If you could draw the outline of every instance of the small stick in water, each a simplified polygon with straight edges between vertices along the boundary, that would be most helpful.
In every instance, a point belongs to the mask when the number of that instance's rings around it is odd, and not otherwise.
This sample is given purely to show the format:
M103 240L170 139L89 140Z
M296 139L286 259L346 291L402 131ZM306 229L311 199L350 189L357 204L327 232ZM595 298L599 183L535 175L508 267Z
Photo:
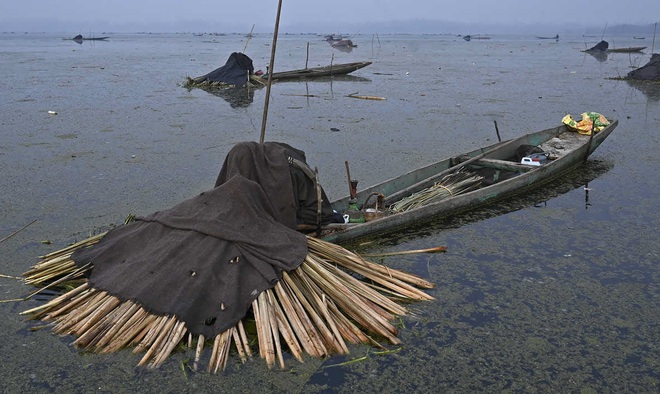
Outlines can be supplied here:
M369 254L361 254L362 256L371 257L380 257L385 256L400 255L420 253L427 253L446 252L446 247L442 246L431 248L425 249L421 249L404 251L394 252L383 253Z

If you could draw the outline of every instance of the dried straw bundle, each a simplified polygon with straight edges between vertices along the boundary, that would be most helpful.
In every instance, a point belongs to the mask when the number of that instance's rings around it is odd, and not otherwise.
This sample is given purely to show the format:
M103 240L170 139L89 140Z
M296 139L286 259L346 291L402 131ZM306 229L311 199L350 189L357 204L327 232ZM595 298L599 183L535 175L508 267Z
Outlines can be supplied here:
M398 302L434 299L419 288L432 288L433 284L419 277L364 260L359 256L337 245L308 237L308 254L305 260L297 269L283 274L283 278L272 288L261 293L252 305L260 358L265 358L269 369L277 362L284 369L284 345L298 361L303 361L303 352L315 357L348 353L347 343L367 343L382 347L374 337L384 338L398 345L397 330L390 322L397 316L405 315L409 311ZM206 340L203 335L192 335L176 316L156 316L132 301L122 301L104 291L90 287L85 283L38 307L22 312L32 318L51 322L53 331L60 335L72 335L78 338L72 343L80 349L100 353L114 352L128 346L134 346L134 353L145 353L138 365L158 368L181 342L196 348L193 369L198 368ZM79 278L89 267L83 269L77 268L69 256L77 249L98 242L102 234L43 257L43 261L24 274L26 283L42 285L55 279L58 284L63 284L62 278ZM252 354L248 333L244 326L249 321L245 318L234 326L214 338L207 371L214 373L224 370L233 348L244 363Z
M407 211L434 203L453 196L477 189L481 184L483 177L467 171L459 170L445 176L438 182L428 188L413 194L396 202L390 206L390 210L395 213Z
M184 82L183 87L187 89L197 88L206 89L227 89L236 87L237 85L230 84L225 82L217 81L204 80L198 81L196 78L186 77L186 81ZM255 75L251 74L246 84L250 87L254 88L261 87L265 84L265 80Z

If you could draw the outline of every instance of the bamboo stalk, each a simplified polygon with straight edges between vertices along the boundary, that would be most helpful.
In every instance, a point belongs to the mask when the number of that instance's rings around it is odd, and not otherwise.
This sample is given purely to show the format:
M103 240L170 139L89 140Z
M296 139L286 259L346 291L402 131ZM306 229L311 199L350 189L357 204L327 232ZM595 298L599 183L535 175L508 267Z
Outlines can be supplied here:
M73 332L74 335L81 335L85 332L89 330L97 324L97 322L109 313L116 307L121 303L119 299L106 293L106 294L99 307L95 307L92 312L88 316L85 323L76 328Z
M196 349L195 353L193 366L193 370L196 371L198 370L199 362L203 348L205 339L204 335L200 334L198 337Z
M60 284L65 282L82 276L86 272L91 269L91 263L89 263L84 266L76 269L71 272L63 277L45 286L29 295L26 299L32 298L32 297L49 288L54 287Z
M260 348L263 343L263 356L266 361L268 368L271 369L275 362L275 352L273 338L274 334L271 330L268 317L269 315L268 306L266 300L265 292L263 292L258 296L257 300L259 307L258 321L256 321L257 325L261 327L261 332L263 336L263 340L260 344Z
M103 349L105 353L111 353L131 344L139 343L147 332L149 327L157 318L157 316L150 314L142 308L140 307L124 326L117 334L116 339Z
M389 268L380 264L375 264L363 259L358 255L345 249L338 245L323 241L317 238L308 237L308 244L310 248L310 254L317 254L346 268L357 272L368 278L370 272L379 272L391 277L396 278L413 285L428 289L433 288L433 284L418 276ZM411 288L422 296L430 297L418 289L417 289Z
M79 249L79 248L97 243L108 232L104 232L93 236L89 237L83 240L73 244L65 248L50 253L45 255L41 256L42 259L47 259L56 255Z
M220 333L215 336L212 348L211 355L207 369L208 372L211 373L213 372L216 364L219 353L220 344L222 333Z
M270 302L269 298L270 289L264 291L264 303L268 305L268 321L272 335L275 348L275 355L280 363L281 369L285 368L282 352L282 348L280 340L280 336L281 332L277 320L276 312L274 308L274 305Z
M294 334L297 334L298 342L307 353L311 355L316 355L318 352L313 344L308 332L305 328L303 324L297 308L280 281L275 285L274 289L278 299L281 304L284 311L286 311L287 318Z
M350 94L345 97L369 100L386 100L386 98L377 96L361 95L354 94Z
M19 229L15 231L7 236L6 236L1 239L0 238L0 243L12 237L20 232L29 226L37 221L37 219L35 219L33 220Z
M334 276L341 279L345 285L356 294L390 312L380 314L385 318L391 318L391 314L400 315L408 314L406 308L396 303L392 300L373 289L349 274L322 260L317 260L314 266L319 269L324 269ZM396 287L392 282L388 282L390 289L398 294L403 298L406 298L406 289Z
M231 334L233 327L221 333L216 336L214 343L214 351L216 354L212 357L215 363L209 364L209 372L218 373L220 369L224 370L225 369L228 358L232 335Z
M154 330L153 341L145 354L138 364L138 366L142 366L148 362L158 350L161 345L165 340L172 329L176 322L176 318L172 316L164 316L163 319L164 324L160 329Z
M321 338L322 334L319 332L319 328L313 323L313 319L309 315L309 311L304 306L300 297L301 292L296 283L288 273L284 272L283 275L283 279L286 284L287 293L292 301L292 305L295 306L304 328L310 341L309 343L315 348L314 352L309 354L315 355L317 357L323 357L329 353Z
M238 325L237 323L239 334L240 334L242 346L248 356L251 358L252 354L247 337L243 324L242 320L239 320Z
M150 365L152 368L156 368L163 364L166 359L171 353L174 349L182 340L185 335L186 330L185 323L177 319L175 324L172 330L170 331L169 336L165 342L161 348L160 346L160 351ZM174 316L172 319L174 320Z
M158 333L163 329L167 322L167 316L156 316L156 319L143 329L147 330L144 336L140 342L133 351L133 353L139 353L146 350L153 342Z
M98 295L99 291L93 288L88 288L82 292L69 300L63 305L59 305L58 304L59 308L49 311L43 319L44 320L59 320L61 315L69 315L73 311L82 306Z
M126 303L122 303L114 297L110 297L115 299L119 303L110 310L102 315L95 323L90 327L80 330L81 332L77 333L78 337L72 344L77 347L82 348L87 348L94 347L103 337L110 330L114 327L119 327L119 323L118 321L125 312L130 308L130 304ZM92 323L90 320L88 324Z
M234 342L236 346L236 348L242 363L244 364L247 360L247 356L241 344L241 340L240 335L238 332L237 326L233 326L235 327L232 330L232 337Z
M317 283L324 283L326 290L350 316L363 326L385 337L393 343L398 343L398 339L393 335L397 331L387 320L376 314L366 305L361 298L351 297L351 293L343 283L339 282L322 270L314 271L309 268L309 264L302 264L301 267L309 273L316 272Z
M124 301L120 307L116 309L116 313L107 319L108 328L98 339L98 340L91 343L86 347L93 346L96 348L101 349L114 340L125 326L128 324L139 309L138 305L131 301Z
M54 326L53 331L57 333L64 333L69 334L72 328L84 322L85 318L94 312L94 307L100 305L103 301L105 296L105 292L98 292L98 291L86 298L75 308L69 312L66 319L58 319L59 323Z
M305 309L312 322L316 328L319 334L319 339L323 342L325 349L329 348L333 349L338 347L332 332L327 326L312 304L309 301L314 297L313 292L309 291L302 278L302 270L295 270L291 273L290 277L293 283L294 278L298 279L296 285L293 289L296 293L297 297L301 304Z
M393 318L393 314L406 314L406 309L387 298L376 292L352 276L321 260L311 260L311 256L309 260L314 262L314 264L308 264L304 267L319 275L318 284L324 284L329 283L326 291L333 292L340 284L346 287L348 296L357 300L359 299L370 304L372 311L378 313L382 318L387 319ZM392 312L386 312L384 308Z
M271 289L269 289L267 294L269 301L278 321L279 326L281 327L280 332L285 340L290 351L295 358L301 362L303 362L301 346L295 336L294 331L277 299L275 291ZM234 342L238 343L239 342L236 338Z
M21 315L27 315L31 314L34 315L38 312L40 314L47 311L52 308L59 306L66 301L89 289L88 283L84 283L76 288L55 298L44 304L39 306L19 313Z
M350 341L355 344L362 343L368 343L369 339L360 328L356 325L343 313L333 301L332 303L328 303L328 307L332 315L334 320L339 323L338 327L343 330L344 338Z
M300 275L300 270L294 271L308 290L306 298L310 303L312 308L320 311L323 316L323 322L327 324L329 331L333 334L328 338L330 343L329 343L336 352L340 354L345 354L349 352L342 337L338 331L338 328L334 321L329 314L327 307L327 297L325 292L310 278L305 275Z

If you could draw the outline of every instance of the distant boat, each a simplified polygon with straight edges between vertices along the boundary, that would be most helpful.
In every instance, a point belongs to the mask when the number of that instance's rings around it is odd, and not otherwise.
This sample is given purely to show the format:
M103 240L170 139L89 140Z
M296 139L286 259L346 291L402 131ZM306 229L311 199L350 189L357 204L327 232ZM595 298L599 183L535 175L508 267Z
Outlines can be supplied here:
M270 77L274 81L278 81L315 78L320 77L345 75L372 64L371 62L359 62L340 64L333 64L328 66L308 68L288 71L276 72L271 75L265 74L260 76L254 73L253 61L246 54L234 52L229 57L226 64L202 76L194 78L187 77L187 81L184 86L187 88L224 88L234 86L242 86L249 82L255 82L256 85L263 86Z
M633 39L639 39L637 40L645 39L645 37L639 36L634 36Z
M344 39L341 35L337 36L334 35L334 34L330 34L325 36L325 40L332 43L333 42L344 40Z
M489 39L492 37L485 35L467 35L463 37L464 40L469 41L473 39L476 40L482 40Z
M537 39L553 39L557 41L559 40L559 36L557 33L557 35L552 37L544 36L536 36Z
M78 43L82 43L84 41L97 40L105 40L109 38L108 36L98 37L84 37L80 34L70 39Z
M372 64L372 62L365 61L363 62L357 62L341 64L335 64L327 66L309 68L294 70L278 72L273 73L271 78L275 81L289 80L305 78L313 78L348 74ZM263 79L267 79L270 77L266 75Z
M343 40L332 41L331 46L335 48L347 47L351 48L356 47L358 46L351 41L353 40L347 39L341 39Z

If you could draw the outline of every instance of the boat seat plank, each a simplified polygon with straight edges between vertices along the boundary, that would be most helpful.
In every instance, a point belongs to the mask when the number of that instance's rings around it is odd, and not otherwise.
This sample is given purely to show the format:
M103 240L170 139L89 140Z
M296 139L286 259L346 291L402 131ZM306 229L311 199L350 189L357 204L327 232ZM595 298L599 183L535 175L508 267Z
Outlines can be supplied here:
M526 172L534 168L528 165L527 165L509 161L496 159L480 158L470 164L472 165L486 167L503 170L518 172ZM465 161L471 158L463 156L458 159L461 161Z

